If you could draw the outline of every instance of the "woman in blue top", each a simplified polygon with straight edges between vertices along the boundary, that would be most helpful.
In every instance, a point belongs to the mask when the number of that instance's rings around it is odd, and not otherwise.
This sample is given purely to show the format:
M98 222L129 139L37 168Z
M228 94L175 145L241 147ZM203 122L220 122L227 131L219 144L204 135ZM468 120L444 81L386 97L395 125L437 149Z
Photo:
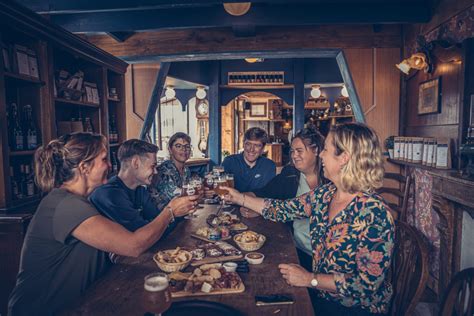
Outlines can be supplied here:
M190 158L192 149L190 136L182 132L178 132L170 137L168 144L170 159L165 161L158 167L157 172L150 187L150 192L158 208L161 209L167 205L175 196L179 194L184 183L191 178L191 174L189 168L185 166L186 161Z

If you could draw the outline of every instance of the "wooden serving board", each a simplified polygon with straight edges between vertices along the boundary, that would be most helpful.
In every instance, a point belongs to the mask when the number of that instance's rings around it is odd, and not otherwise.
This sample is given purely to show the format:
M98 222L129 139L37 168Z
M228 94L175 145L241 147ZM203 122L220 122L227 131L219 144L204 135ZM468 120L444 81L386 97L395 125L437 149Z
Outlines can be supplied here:
M201 260L191 262L191 266L201 266L199 265L214 263L226 261L232 261L236 260L241 259L243 258L243 254L239 255L229 256L211 257L208 257Z
M193 293L184 291L174 292L171 293L172 298L189 297L206 296L211 295L215 295L232 294L241 293L245 291L245 286L241 279L240 285L238 288L234 289L221 289L209 292L210 293L203 292L201 291Z
M228 240L232 238L232 236L230 236L223 238L219 240L211 240L207 238L200 235L194 233L189 234L194 238L202 240L207 242L214 243L218 241L223 241Z

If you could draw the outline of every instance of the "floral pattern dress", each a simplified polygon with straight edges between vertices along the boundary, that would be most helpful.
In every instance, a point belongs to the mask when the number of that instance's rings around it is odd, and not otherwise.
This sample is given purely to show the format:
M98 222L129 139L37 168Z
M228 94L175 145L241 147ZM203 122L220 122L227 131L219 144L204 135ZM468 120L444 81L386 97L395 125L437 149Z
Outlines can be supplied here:
M394 240L395 226L388 207L380 196L374 193L360 193L329 223L329 206L337 188L332 184L325 184L308 193L293 199L283 201L279 200L266 199L262 217L275 221L289 221L300 216L310 216L310 232L313 251L313 273L333 274L336 286L337 292L333 293L324 291L319 291L321 297L337 302L347 307L360 307L374 313L384 313L388 311L393 289L387 278L388 271L390 266Z
M158 209L162 210L176 195L176 190L182 187L184 182L191 177L191 173L188 167L184 167L184 177L182 177L172 160L166 160L159 166L153 182L149 189L150 193L156 204Z

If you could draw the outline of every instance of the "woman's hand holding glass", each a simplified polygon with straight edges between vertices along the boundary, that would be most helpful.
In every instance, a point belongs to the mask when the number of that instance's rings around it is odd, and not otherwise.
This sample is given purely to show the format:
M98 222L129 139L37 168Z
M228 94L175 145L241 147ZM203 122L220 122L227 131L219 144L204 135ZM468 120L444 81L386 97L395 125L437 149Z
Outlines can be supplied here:
M173 211L173 215L176 217L181 217L187 215L188 215L192 210L193 212L198 204L199 195L192 195L190 196L174 197L167 206L170 206Z

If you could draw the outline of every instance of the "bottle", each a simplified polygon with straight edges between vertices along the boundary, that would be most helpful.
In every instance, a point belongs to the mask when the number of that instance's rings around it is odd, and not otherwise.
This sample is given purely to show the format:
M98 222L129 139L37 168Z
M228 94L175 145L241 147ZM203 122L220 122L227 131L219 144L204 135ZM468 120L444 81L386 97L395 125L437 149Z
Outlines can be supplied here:
M112 172L113 174L117 174L118 170L118 161L116 156L116 152L114 151L112 151L111 154L111 158Z
M26 164L28 165L25 165L25 180L26 196L32 196L35 194L35 190L34 179L33 181L34 176L32 172L30 170L30 165Z
M115 116L116 115L112 114L111 115L109 130L109 139L110 143L117 143L118 141L118 132L117 132Z
M86 132L93 133L94 131L90 118L91 117L86 117L84 123L84 132Z
M12 190L12 199L14 199L14 200L19 198L19 192L18 183L15 178L13 166L10 166L10 178Z
M20 124L20 120L18 108L16 103L12 103L10 107L10 116L9 129L11 132L11 149L14 150L23 150L25 149L24 142L24 134Z
M25 131L24 129L26 148L26 149L30 150L32 149L36 149L38 145L38 131L32 115L32 109L31 105L28 104L23 107L25 121L24 122Z

